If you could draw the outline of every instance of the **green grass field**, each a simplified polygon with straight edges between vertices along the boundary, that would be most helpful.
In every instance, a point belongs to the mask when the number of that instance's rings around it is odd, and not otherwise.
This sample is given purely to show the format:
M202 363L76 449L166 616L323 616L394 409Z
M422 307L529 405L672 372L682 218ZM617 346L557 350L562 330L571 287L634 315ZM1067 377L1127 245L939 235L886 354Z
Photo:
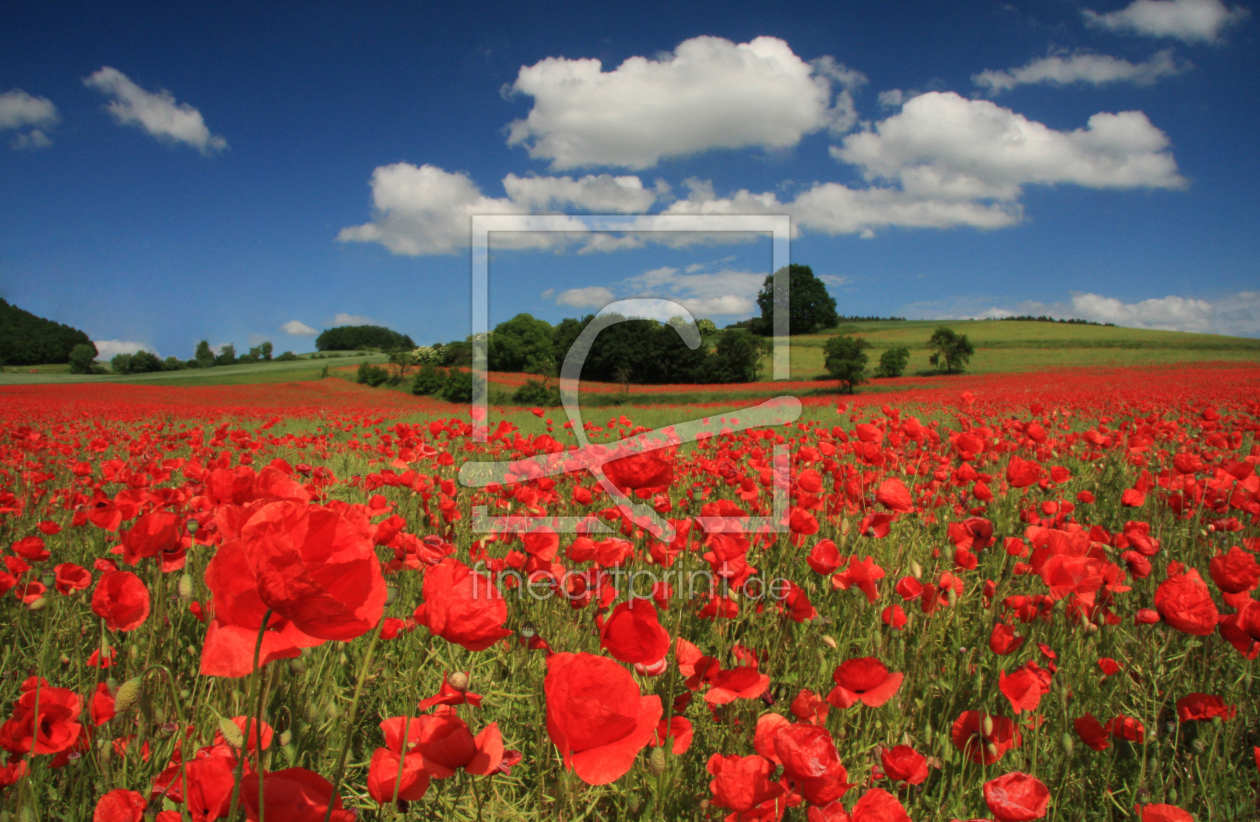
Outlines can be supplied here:
M387 362L387 354L363 354L314 359L309 355L301 355L298 360L280 362L275 361L133 375L71 375L67 364L54 364L31 367L8 367L0 375L0 385L51 383L98 382L156 385L182 385L195 386L290 382L319 379L325 365L331 370L343 366L356 366L364 362L376 364Z

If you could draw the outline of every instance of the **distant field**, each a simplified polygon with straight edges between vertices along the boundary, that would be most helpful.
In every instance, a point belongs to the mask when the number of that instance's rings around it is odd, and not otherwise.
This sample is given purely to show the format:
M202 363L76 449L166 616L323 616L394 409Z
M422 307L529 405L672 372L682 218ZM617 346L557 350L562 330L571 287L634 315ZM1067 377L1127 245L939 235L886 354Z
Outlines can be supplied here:
M1003 321L910 321L851 323L821 334L791 337L791 369L794 380L826 375L823 347L830 337L844 333L864 338L872 345L868 353L872 369L885 349L904 345L912 352L906 375L927 375L936 372L929 363L928 340L935 328L944 325L966 335L977 351L965 369L970 373L1009 373L1056 368L1085 367L1126 367L1210 361L1260 362L1260 339L1203 334L1059 323ZM769 374L770 360L763 360L763 373Z
M357 366L362 362L375 363L387 362L388 358L384 353L315 359L305 355L296 360L283 362L276 361L213 367L206 369L188 369L136 375L71 375L67 364L56 364L31 367L7 368L0 375L0 385L19 385L49 383L69 383L92 382L153 385L183 385L196 386L294 382L318 379L325 365L331 371L344 366Z

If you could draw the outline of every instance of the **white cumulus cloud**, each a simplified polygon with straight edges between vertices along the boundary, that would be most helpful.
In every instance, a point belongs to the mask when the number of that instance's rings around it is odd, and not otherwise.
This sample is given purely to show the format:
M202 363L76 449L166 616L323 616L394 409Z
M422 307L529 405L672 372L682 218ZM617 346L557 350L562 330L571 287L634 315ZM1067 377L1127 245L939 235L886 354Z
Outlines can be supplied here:
M165 88L153 93L139 86L118 70L106 66L83 80L84 84L98 90L112 98L107 108L119 124L136 125L161 141L186 144L195 148L205 156L227 149L227 141L221 136L211 134L199 110L186 103L177 103L173 95Z
M556 304L581 308L585 307L600 308L617 299L612 291L605 287L593 286L565 290L556 296Z
M333 321L334 326L353 326L368 325L372 324L371 318L361 315L355 315L344 313L338 313L334 316Z
M554 170L604 165L640 169L652 167L662 158L687 155L717 148L747 148L784 149L794 147L804 135L826 128L844 132L856 121L850 90L866 78L826 57L807 64L783 40L763 36L739 45L722 38L704 36L683 41L673 52L658 58L632 57L607 73L598 59L549 58L522 68L509 91L534 97L534 105L526 118L511 123L508 145L524 145L532 158L549 159Z
M1241 7L1228 8L1219 0L1136 0L1122 10L1101 14L1088 9L1081 12L1087 24L1114 31L1160 37L1172 37L1188 42L1214 42L1225 28L1246 18L1250 11Z
M1053 55L1032 61L1024 66L1003 71L987 70L972 76L972 81L976 86L987 90L991 96L1009 90L1019 85L1043 83L1066 85L1079 82L1097 85L1116 82L1128 82L1138 85L1150 85L1161 77L1181 74L1191 66L1175 60L1171 50L1163 50L1139 64L1106 55L1079 53L1068 55Z
M668 194L669 186L660 180L656 189L646 189L638 176L587 175L577 180L570 177L518 177L514 174L508 174L503 181L504 188L511 200L534 211L544 211L572 206L584 210L599 213L643 213L656 202L659 193Z
M21 89L14 88L0 95L0 131L17 131L10 143L13 149L41 148L52 144L45 131L60 120L55 106L48 98L31 96Z
M96 360L108 361L118 354L134 354L143 350L157 355L156 350L146 344L140 342L120 340L93 340L98 353Z
M316 336L319 332L315 329L298 320L294 319L283 324L279 329L285 333L296 336Z

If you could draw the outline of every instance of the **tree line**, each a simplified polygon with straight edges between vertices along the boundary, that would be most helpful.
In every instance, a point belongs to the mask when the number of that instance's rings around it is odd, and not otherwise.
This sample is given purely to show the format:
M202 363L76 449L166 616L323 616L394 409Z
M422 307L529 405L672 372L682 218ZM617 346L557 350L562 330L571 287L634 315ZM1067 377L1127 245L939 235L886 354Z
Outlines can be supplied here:
M73 327L40 317L0 299L0 365L20 366L67 362L70 353L76 346L84 345L90 348L95 358L96 350L89 336L84 332Z

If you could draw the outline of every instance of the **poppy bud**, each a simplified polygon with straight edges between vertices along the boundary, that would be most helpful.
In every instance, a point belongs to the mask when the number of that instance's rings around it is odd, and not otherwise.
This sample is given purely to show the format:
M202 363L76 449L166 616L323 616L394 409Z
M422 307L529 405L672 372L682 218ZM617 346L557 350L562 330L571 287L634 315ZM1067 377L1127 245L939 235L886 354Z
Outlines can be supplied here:
M386 597L385 604L388 605L392 604L397 598L399 590L398 586L390 584L386 584Z
M650 773L655 776L660 776L666 770L666 757L664 745L653 749L649 755L647 768Z
M1086 634L1092 634L1096 633L1099 629L1097 625L1092 622L1085 622L1081 625Z
M136 661L139 657L139 650L137 646L133 643L128 646L128 656L131 661Z
M957 594L955 588L951 586L947 590L947 599L951 607L955 606L957 602Z
M180 691L180 700L187 700L191 698L191 690L185 688Z
M994 732L994 724L991 716L986 714L981 721L981 728L983 736L987 738L992 736Z
M838 648L838 645L835 639L829 635L823 635L822 638L823 643L829 647L834 650Z
M114 709L116 714L122 714L135 705L141 695L142 687L141 677L135 677L123 683L116 692Z
M916 580L921 580L922 576L922 568L917 561L912 560L909 567L910 573Z
M63 654L61 657L61 663L64 665L68 665L71 660L67 655Z
M1071 735L1065 732L1062 736L1062 742L1065 753L1069 756L1072 756L1074 745Z
M448 678L448 684L457 691L466 691L469 686L469 678L467 674L461 671L457 671Z
M998 747L995 743L990 741L985 744L985 750L987 755L992 758L998 757L1000 752Z
M41 576L41 581L46 588L53 588L56 582L56 578L54 574L46 573Z
M239 749L244 745L244 736L240 727L230 719L221 717L219 721L219 731L230 745Z
M30 611L39 611L43 609L47 606L48 602L47 598L42 596L31 602L29 606L28 605Z
M281 733L279 738L281 746L286 747L290 745L292 741L292 730L287 729Z
M302 676L306 671L306 662L300 657L289 660L289 666L290 672L296 676Z
M1175 804L1178 800L1178 793L1174 787L1170 787L1167 792L1167 797L1170 803Z
M179 580L177 589L179 598L183 601L187 602L193 598L194 590L194 582L191 575L186 570L181 576Z
M1196 738L1191 744L1191 746L1197 754L1201 754L1205 752L1207 745L1205 741L1201 738Z

